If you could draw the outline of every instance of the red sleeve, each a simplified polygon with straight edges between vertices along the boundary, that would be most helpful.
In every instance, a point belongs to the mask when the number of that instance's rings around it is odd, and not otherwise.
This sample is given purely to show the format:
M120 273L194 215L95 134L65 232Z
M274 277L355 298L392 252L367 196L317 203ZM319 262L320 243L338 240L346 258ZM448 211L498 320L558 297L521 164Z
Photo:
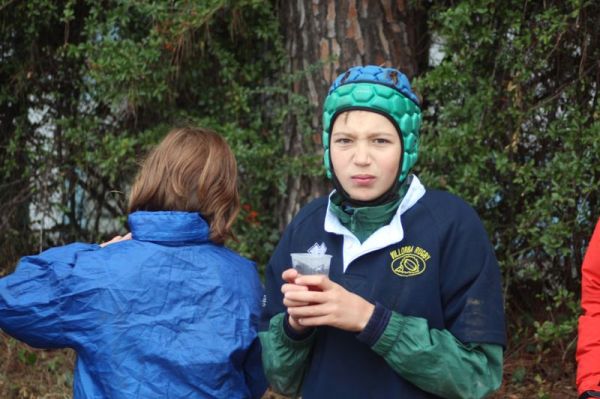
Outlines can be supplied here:
M578 364L576 380L579 394L587 390L600 391L600 219L599 219L587 250L582 267L582 287L581 304L583 312L579 319L577 350L576 356Z

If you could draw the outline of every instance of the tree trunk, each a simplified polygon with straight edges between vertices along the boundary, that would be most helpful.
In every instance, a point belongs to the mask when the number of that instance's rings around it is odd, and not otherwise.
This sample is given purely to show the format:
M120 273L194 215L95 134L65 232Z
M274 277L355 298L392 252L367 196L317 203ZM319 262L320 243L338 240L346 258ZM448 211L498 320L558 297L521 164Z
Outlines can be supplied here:
M280 19L289 60L287 76L300 73L301 78L292 83L288 107L291 111L284 131L286 155L293 157L315 154L322 155L321 138L321 109L329 86L338 74L352 66L371 64L397 67L411 78L423 71L427 64L429 41L426 29L426 8L411 6L407 0L382 0L378 1L356 0L290 0L279 3ZM279 215L279 226L282 230L302 206L315 197L327 193L328 185L324 177L293 174L288 177L287 194L280 204ZM309 106L304 115L293 108L291 96L299 96L308 100Z

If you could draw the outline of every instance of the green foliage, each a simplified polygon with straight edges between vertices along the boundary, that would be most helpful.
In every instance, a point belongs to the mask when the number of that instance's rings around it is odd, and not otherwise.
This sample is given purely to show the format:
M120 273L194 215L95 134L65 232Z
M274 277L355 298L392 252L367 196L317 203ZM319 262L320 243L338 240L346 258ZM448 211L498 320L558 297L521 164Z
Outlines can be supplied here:
M233 246L263 264L277 239L273 192L281 191L285 177L292 170L312 161L289 160L282 156L283 137L279 134L287 112L280 100L287 92L286 83L277 76L284 62L276 15L270 2L252 0L171 2L111 1L107 2L73 1L58 3L47 0L6 4L2 22L3 60L0 72L10 84L0 89L1 107L14 107L14 112L0 114L9 132L2 146L2 186L12 187L7 198L12 198L19 187L25 194L13 206L22 212L0 221L9 231L24 232L15 220L28 219L23 224L29 228L29 206L33 207L33 228L39 231L40 248L74 240L99 241L124 229L127 189L141 157L173 126L191 124L211 127L226 137L238 156L243 203L251 206L260 216L240 219L237 227L239 242Z
M432 9L430 28L438 39L444 57L441 63L416 82L427 102L428 116L423 133L422 156L419 162L422 177L429 183L457 193L467 199L479 211L493 240L503 271L509 309L513 306L535 314L540 305L552 308L558 303L569 317L564 321L550 320L535 325L539 341L557 340L570 341L575 331L577 300L570 296L566 307L564 292L579 292L579 270L584 250L600 211L600 158L598 89L600 84L598 60L600 56L599 30L597 22L600 11L598 3L589 1L503 2L488 0L464 0L451 6L435 5Z
M37 357L36 353L29 351L25 349L20 349L18 352L18 359L23 363L27 365L32 366L37 362Z
M511 383L515 384L519 384L523 382L525 379L526 373L526 369L523 367L518 367L514 372L514 373L511 379Z
M536 330L534 336L541 350L549 345L562 345L567 337L572 337L577 329L577 319L579 315L579 304L575 297L575 294L561 287L552 298L552 302L546 307L546 311L550 319L542 322L536 321L533 324Z
M71 398L73 381L72 377L75 357L73 350L44 350L34 349L12 338L0 331L0 345L3 349L0 353L0 397L10 399L40 398L44 397L61 398Z

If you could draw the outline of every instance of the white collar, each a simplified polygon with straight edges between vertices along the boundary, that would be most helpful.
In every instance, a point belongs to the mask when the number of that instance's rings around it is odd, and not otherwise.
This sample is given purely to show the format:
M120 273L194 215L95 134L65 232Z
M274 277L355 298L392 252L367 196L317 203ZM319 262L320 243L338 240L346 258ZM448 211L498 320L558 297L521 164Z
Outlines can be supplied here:
M327 210L324 223L324 228L327 232L344 236L343 249L343 270L345 271L350 263L361 256L380 249L402 240L404 236L404 233L401 221L401 215L413 206L425 193L425 188L418 178L413 175L412 181L393 218L387 225L381 227L372 234L361 244L357 237L345 227L341 223L331 210L331 198L335 191L330 192Z

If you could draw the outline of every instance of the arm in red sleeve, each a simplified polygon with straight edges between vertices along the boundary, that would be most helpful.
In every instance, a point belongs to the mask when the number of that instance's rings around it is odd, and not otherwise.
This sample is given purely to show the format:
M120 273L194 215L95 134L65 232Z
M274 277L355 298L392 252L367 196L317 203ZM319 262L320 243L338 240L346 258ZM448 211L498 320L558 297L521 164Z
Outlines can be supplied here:
M576 356L578 365L576 380L579 394L589 390L600 391L600 219L599 219L587 250L582 267L582 294L581 298L582 314L579 319L577 350Z

